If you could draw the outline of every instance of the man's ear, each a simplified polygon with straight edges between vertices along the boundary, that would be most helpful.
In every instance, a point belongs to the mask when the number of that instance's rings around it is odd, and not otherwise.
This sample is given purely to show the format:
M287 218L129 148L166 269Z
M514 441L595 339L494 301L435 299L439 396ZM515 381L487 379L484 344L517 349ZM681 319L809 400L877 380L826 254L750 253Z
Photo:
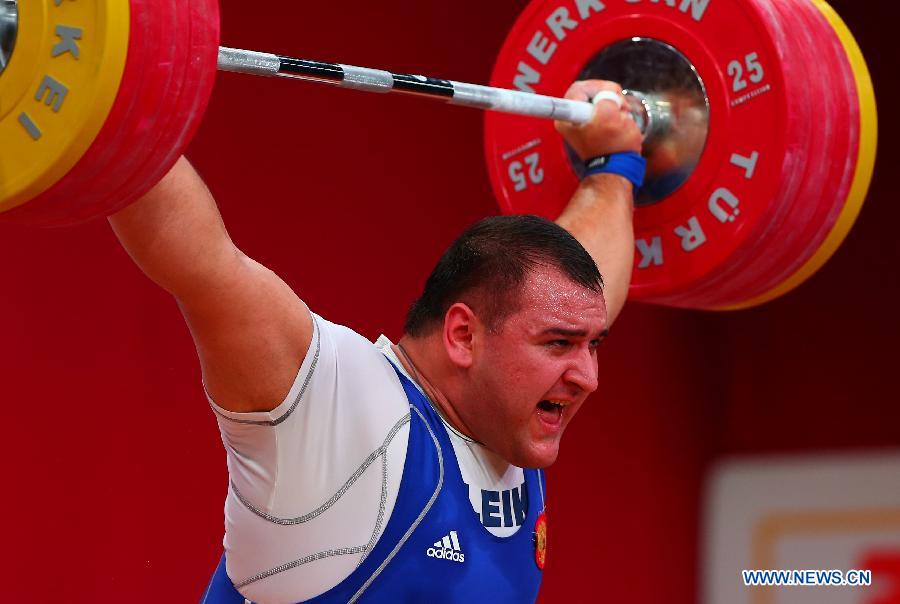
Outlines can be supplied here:
M450 361L459 368L464 369L471 367L474 357L474 347L484 330L483 326L471 308L466 304L459 302L450 307L445 316L443 330L443 343Z

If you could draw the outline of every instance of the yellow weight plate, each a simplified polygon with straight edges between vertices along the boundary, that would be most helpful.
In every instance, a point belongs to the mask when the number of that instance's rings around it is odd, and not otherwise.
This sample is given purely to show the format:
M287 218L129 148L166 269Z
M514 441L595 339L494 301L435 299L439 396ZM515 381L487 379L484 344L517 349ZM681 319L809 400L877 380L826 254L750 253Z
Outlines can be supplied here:
M61 179L87 151L101 129L115 101L127 59L130 23L129 0L20 0L17 40L6 69L0 76L0 212L16 207L36 197Z
M843 242L858 216L868 191L873 174L877 147L877 106L871 77L861 50L849 29L834 9L823 0L811 0L827 19L838 36L845 50L855 77L859 103L860 125L859 145L856 169L849 193L841 212L831 231L815 254L795 273L774 288L755 298L721 310L740 310L760 305L786 294L807 280L829 260Z

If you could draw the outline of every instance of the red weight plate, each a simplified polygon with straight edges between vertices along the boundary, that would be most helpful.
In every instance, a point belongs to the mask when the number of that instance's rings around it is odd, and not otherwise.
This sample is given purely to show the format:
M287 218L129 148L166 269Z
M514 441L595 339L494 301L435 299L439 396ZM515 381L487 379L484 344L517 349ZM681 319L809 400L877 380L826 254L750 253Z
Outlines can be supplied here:
M174 0L162 0L154 11L148 0L133 0L131 5L128 59L119 92L109 118L92 146L78 164L54 187L26 205L6 214L4 218L45 225L62 225L78 222L91 217L82 215L84 207L93 207L129 175L137 170L149 137L159 136L156 120L169 96L179 49L182 45L183 30L176 26L183 20L175 10Z
M189 4L182 3L178 8L191 16L186 22L190 27L184 53L183 76L171 92L176 101L169 111L160 114L160 135L151 153L147 153L142 166L114 193L108 196L97 210L106 215L125 207L151 189L169 170L183 153L199 127L214 86L219 42L218 19L218 0L190 0Z
M617 4L548 2L532 2L514 27L501 52L491 83L510 88L528 78L535 92L560 96L594 55L611 44L634 36L659 40L676 48L695 66L707 89L710 107L710 131L703 157L687 183L661 203L639 208L635 214L636 237L650 253L639 251L630 297L697 307L690 294L706 279L728 265L734 255L750 244L753 233L771 227L773 199L792 196L799 190L809 130L808 122L787 118L798 113L806 94L803 82L789 79L785 74L786 32L772 27L772 15L752 0L725 0L715 3L683 3L673 7L663 3ZM491 114L486 117L486 150L492 183L504 212L535 213L555 219L578 185L559 137L548 123L511 116ZM736 213L721 198L737 201ZM728 69L733 62L739 64L742 75ZM749 158L755 158L752 171L748 169Z
M71 171L53 187L29 203L3 215L3 219L50 226L72 224L112 213L130 203L149 190L174 163L183 151L198 126L212 89L218 48L218 3L214 0L192 0L188 6L177 0L131 0L131 28L128 59L119 92L107 122L87 153Z
M771 259L767 278L744 284L744 292L751 295L743 299L753 298L771 289L790 277L817 252L841 215L856 171L860 138L860 107L854 73L843 45L828 21L816 7L806 2L797 2L787 17L804 20L813 45L807 50L803 61L811 87L818 85L818 91L812 95L813 101L804 117L814 123L814 130L822 136L822 144L810 144L808 168L805 178L807 186L793 204L789 227L782 240L793 239L794 245L765 246L766 257Z
M788 18L778 9L785 8L789 15L797 2L789 0L777 4L764 0L753 0L765 13L778 45L785 80L790 86L787 90L789 107L786 117L792 141L787 150L791 167L783 173L782 187L767 204L767 210L749 234L744 245L734 251L727 261L712 271L689 291L661 297L658 302L676 306L688 306L700 308L715 308L730 305L733 301L751 298L761 292L751 290L750 283L764 283L772 278L772 272L783 263L785 256L802 243L799 239L798 215L805 214L805 221L813 219L818 211L818 193L823 185L821 176L814 178L821 170L821 162L810 161L812 149L823 150L829 142L822 129L815 127L815 120L809 115L810 109L825 89L821 77L811 77L807 57L816 52L815 33L807 28L796 28L800 17L795 13Z
M805 149L805 167L799 174L802 186L795 194L778 200L779 219L764 225L766 231L758 230L751 238L751 244L736 254L729 263L690 294L692 305L707 308L738 305L771 289L792 275L818 250L840 214L855 170L855 148L858 142L858 104L854 85L847 86L847 73L852 79L852 71L842 46L830 26L815 7L802 0L798 1L772 3L772 7L781 13L777 20L792 27L788 39L793 49L785 59L787 76L807 83L810 102L789 118L809 122L812 127Z

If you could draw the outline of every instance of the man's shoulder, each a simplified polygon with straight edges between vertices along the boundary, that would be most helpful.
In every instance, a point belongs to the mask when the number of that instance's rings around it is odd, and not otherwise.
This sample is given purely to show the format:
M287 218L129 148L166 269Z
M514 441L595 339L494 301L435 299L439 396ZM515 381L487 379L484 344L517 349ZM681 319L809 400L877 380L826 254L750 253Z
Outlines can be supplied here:
M313 345L310 350L318 348L327 349L341 360L370 363L386 369L390 369L390 364L387 360L378 342L374 343L349 326L326 319L312 312L314 326Z
M376 353L381 354L382 342L386 342L390 346L390 341L383 335L374 343L348 325L327 319L315 312L311 312L314 325L314 338L320 331L323 336L330 338L335 345L354 348L366 353Z

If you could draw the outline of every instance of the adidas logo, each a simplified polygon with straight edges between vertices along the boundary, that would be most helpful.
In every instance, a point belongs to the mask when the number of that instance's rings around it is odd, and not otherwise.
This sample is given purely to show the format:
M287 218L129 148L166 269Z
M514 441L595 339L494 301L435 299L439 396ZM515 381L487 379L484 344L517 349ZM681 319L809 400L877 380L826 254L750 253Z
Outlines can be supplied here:
M465 562L465 556L461 551L457 531L452 531L446 536L434 543L433 547L429 547L426 552L429 557L463 563Z

